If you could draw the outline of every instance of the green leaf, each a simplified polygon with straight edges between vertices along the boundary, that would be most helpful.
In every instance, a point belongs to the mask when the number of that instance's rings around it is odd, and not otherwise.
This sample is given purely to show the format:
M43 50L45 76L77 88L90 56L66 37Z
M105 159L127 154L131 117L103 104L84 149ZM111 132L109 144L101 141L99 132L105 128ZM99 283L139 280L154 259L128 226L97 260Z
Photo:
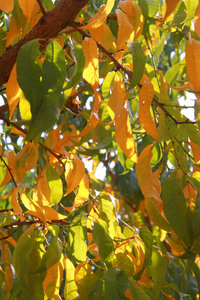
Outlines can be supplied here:
M140 44L137 40L136 42L132 43L127 42L129 46L131 51L133 62L133 71L132 78L130 84L129 89L134 88L140 81L141 80L144 73L145 66L146 62L146 57Z
M114 207L113 204L112 200L109 194L105 192L101 192L98 198L99 198L100 204L100 211L101 219L109 223L113 214Z
M59 118L61 109L63 106L65 100L62 94L58 95L55 94L51 95L47 95L46 99L43 103L38 113L32 120L27 136L27 140L30 141L39 135L46 130L56 122Z
M44 96L47 94L55 93L60 92L64 83L66 74L65 59L65 55L63 50L59 43L55 41L51 40L48 44L48 46L46 52L45 51L46 56L45 60L43 64L44 89Z
M167 269L167 260L166 256L161 256L161 255L158 251L154 249L152 255L152 263L150 267L149 268L150 274L154 283L153 291L154 291L157 300L159 297L159 295L161 291L162 285L163 285L165 281L165 277Z
M148 0L149 12L149 17L156 17L156 14L160 6L160 1L158 0Z
M140 7L142 11L143 16L146 18L148 18L149 9L148 0L138 0L138 4Z
M147 265L151 265L152 248L153 246L153 239L152 234L148 228L149 227L144 226L139 229L139 234L145 245L145 260L144 264L145 266Z
M165 181L163 185L162 195L163 203L163 207L165 215L175 233L182 239L188 248L190 248L192 244L192 239L193 231L192 233L191 213L190 209L186 200L183 194L183 190L186 184L186 182L182 175L179 171L174 171Z
M113 260L114 250L114 246L113 241L110 237L108 233L106 232L107 224L106 222L100 219L99 218L99 223L95 222L94 223L93 232L93 236L94 242L98 245L99 251L100 256L103 261L109 266L110 266Z
M87 245L85 241L87 240L87 232L86 219L84 215L78 215L80 216L76 216L73 220L73 222L70 226L69 233L69 249L70 253L74 259L78 262L82 262L86 261L86 259Z
M130 285L129 289L134 300L150 300L151 298L145 293L144 289L140 285L136 283L136 281L132 279L133 280L130 280L131 285Z
M37 113L43 100L43 93L42 70L40 66L37 62L37 58L40 56L39 45L38 40L33 40L28 42L21 47L16 60L17 64L17 80L26 98L30 103L31 107L31 111L33 118Z
M85 66L85 57L82 48L82 46L77 43L75 41L70 43L71 47L71 51L75 64L74 71L72 76L66 88L64 89L69 89L75 86L79 83L82 78L82 74Z
M167 231L171 231L172 228L171 227L167 221L164 218L161 214L158 208L154 199L155 198L146 198L145 201L145 206L149 216L150 216L151 220L153 221L154 225L158 226L163 229Z
M108 300L124 300L129 299L124 294L130 284L128 278L124 272L125 271L114 268L110 268L106 274L105 279L105 292L106 296L105 299Z
M50 190L51 194L50 199L50 205L52 205L52 206L58 203L59 203L62 198L63 194L63 188L62 181L59 176L58 174L53 167L49 164L48 164L46 168L46 172L47 180Z
M44 237L40 230L36 229L34 231L34 227L30 227L29 229L22 234L18 240L17 245L14 251L13 256L13 264L20 282L22 293L22 299L29 299L27 298L38 300L44 300L43 282L47 272L38 272L45 252L43 245Z
M199 237L200 237L200 195L199 195L196 200L195 205L195 207L192 214L192 226L193 230L194 238L195 239Z
M165 75L165 79L166 79L169 85L170 85L174 84L177 77L179 73L181 62L178 62L169 69L167 71Z
M115 75L115 71L111 71L113 72L109 72L106 76L103 82L102 87L102 96L105 100L106 99L110 97L110 92L112 83Z

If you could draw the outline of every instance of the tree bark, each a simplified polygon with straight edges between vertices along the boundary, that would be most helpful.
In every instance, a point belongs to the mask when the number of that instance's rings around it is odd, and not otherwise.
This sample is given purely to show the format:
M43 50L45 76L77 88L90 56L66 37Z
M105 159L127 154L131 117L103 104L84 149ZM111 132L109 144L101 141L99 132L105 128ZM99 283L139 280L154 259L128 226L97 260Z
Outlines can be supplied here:
M60 1L53 10L50 11L42 17L29 33L16 44L13 46L9 46L6 50L4 54L0 58L0 86L8 81L11 71L16 61L17 55L22 45L32 40L37 38L46 39L52 38L57 36L60 31L62 30L74 20L79 12L89 0L60 0Z

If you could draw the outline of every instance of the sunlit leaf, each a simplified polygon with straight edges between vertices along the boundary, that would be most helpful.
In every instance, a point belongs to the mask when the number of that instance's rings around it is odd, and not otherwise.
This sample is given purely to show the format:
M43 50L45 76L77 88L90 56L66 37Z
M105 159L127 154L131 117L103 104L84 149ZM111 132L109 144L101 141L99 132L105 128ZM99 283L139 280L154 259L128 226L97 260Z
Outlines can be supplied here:
M9 0L3 1L5 0L0 0L0 8L1 10L6 12L7 13L11 12L13 10L14 6L14 0Z
M193 88L192 89L197 91L200 90L199 70L200 62L199 52L200 50L200 41L198 41L190 37L189 38L186 51L186 66L188 75Z
M175 171L166 179L163 185L162 197L163 201L163 206L165 215L172 228L179 237L183 240L187 247L190 247L192 243L192 235L191 212L188 206L187 201L184 197L183 193L183 189L186 183L180 171Z
M46 170L47 181L49 186L50 192L50 197L49 202L50 200L50 205L52 206L60 202L61 199L63 195L63 189L62 182L58 174L55 170L54 168L49 165L47 165Z
M64 265L66 277L65 285L64 290L64 295L65 299L73 300L77 299L78 295L78 288L75 282L75 268L71 261L66 257L64 259Z
M151 83L148 79L148 78L144 77L146 78L142 81L142 89L141 87L139 98L140 98L139 117L140 124L141 124L148 134L149 133L156 141L158 138L158 134L156 126L152 118L150 111L151 103L153 99L154 93L153 85Z
M22 0L18 0L19 2L19 4L23 12L23 13L26 17L28 21L29 22L31 18L34 7L36 0L28 0L30 1Z

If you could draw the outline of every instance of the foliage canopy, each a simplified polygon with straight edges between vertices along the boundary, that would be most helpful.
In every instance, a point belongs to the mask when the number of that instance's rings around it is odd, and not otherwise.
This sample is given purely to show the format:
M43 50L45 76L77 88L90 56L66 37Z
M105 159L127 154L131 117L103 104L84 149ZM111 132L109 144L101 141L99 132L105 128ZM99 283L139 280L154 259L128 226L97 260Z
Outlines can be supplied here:
M0 0L0 91L1 95L0 118L1 122L0 153L0 250L0 299L93 299L146 299L199 299L200 287L200 142L199 126L200 122L200 1L192 0L89 0L28 0ZM185 101L189 94L193 105ZM187 110L193 111L188 118L185 114ZM106 176L97 177L103 169Z

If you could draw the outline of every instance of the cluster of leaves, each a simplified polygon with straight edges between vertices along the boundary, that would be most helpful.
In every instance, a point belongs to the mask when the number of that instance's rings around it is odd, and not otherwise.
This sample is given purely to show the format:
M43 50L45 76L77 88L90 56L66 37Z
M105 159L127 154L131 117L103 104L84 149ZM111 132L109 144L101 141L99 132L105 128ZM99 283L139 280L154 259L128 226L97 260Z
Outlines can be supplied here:
M200 84L200 1L192 0L115 0L90 1L78 14L76 20L52 39L33 39L20 45L18 55L7 82L2 85L0 90L2 103L0 110L1 129L0 146L0 251L0 298L5 299L110 299L198 299L200 292L200 147L200 106L199 102ZM0 55L5 56L10 48L20 43L38 22L40 18L51 10L53 15L55 4L50 0L0 0ZM189 92L194 97L192 108L195 117L186 118L182 111L190 107L180 105L180 99L185 99ZM97 180L99 167L107 173Z

